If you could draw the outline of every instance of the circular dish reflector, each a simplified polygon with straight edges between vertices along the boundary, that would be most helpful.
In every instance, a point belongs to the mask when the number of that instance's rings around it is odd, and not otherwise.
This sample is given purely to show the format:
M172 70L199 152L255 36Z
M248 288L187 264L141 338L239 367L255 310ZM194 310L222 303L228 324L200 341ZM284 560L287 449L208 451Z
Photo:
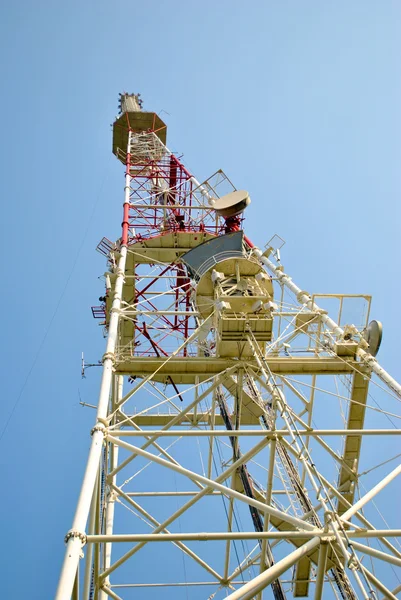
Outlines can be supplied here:
M245 209L251 202L248 192L244 190L239 190L230 193L216 200L213 207L217 214L225 218L228 218L236 216L242 213Z
M382 322L374 320L370 322L363 335L364 339L368 342L369 346L368 352L373 356L376 356L379 350L382 338Z

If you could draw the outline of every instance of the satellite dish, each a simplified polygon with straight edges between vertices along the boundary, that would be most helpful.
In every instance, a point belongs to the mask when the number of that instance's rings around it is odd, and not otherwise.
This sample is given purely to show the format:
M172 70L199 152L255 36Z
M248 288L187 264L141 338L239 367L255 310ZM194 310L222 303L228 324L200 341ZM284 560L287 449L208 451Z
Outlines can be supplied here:
M223 196L215 201L213 207L217 214L222 217L227 218L234 217L242 213L245 209L251 202L248 192L244 190L238 190Z
M369 347L367 351L373 356L376 356L379 350L382 338L382 322L374 320L369 323L363 334L364 339L368 342Z

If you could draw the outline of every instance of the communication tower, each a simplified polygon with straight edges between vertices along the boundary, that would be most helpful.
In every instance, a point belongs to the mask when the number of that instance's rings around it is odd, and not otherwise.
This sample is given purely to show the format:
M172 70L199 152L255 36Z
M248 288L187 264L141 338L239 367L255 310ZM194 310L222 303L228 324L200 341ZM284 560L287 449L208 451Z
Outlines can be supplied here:
M401 551L396 538L401 532L373 522L364 510L401 471L388 464L386 474L364 492L360 486L359 462L362 445L400 432L378 424L383 411L377 410L377 427L366 427L369 383L376 377L392 398L400 398L401 387L375 359L381 340L381 324L369 320L370 296L313 295L296 286L280 261L281 240L277 236L260 251L243 232L243 219L250 197L219 170L201 184L166 145L166 126L156 113L143 111L139 95L121 94L119 115L113 124L113 152L126 168L121 238L113 243L104 237L97 249L106 256L105 295L92 313L103 322L107 338L97 412L88 461L73 523L65 538L66 550L56 600L93 600L172 597L197 599L326 598L395 598L400 589L393 584L393 570L401 567ZM367 308L360 323L345 322L348 305L360 302ZM336 320L329 316L325 303L338 308Z

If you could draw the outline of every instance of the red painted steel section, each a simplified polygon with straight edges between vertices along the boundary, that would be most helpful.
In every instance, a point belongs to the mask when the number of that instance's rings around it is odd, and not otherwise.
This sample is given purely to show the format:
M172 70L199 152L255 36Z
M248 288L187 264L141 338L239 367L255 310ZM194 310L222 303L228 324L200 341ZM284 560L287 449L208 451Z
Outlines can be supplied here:
M122 245L124 246L128 244L129 219L129 206L128 202L124 202L123 211L122 234ZM128 151L126 161L126 176L130 174L131 155Z
M163 154L150 145L148 154L145 150L140 153L128 152L125 163L125 174L130 176L129 202L124 202L122 228L121 245L128 245L152 239L155 246L159 246L155 240L160 239L160 247L163 247L163 235L172 232L183 232L194 235L205 232L216 236L241 229L242 219L236 217L225 222L221 219L217 221L213 208L196 209L199 203L205 204L200 195L195 199L193 177L177 156L167 153ZM137 286L133 292L135 305L141 300L141 304L153 311L161 311L161 306L166 306L165 310L188 313L192 310L191 299L192 289L185 265L181 263L159 264L149 266L158 273L139 290ZM160 314L146 316L146 323L140 325L134 316L134 325L136 333L132 352L137 356L170 356L171 352L186 339L196 327L195 319L187 314L171 316ZM139 285L142 266L138 265L132 270ZM181 356L188 356L192 350L186 347L180 352ZM163 297L163 284L166 280L168 295ZM176 390L179 393L174 381L169 380ZM154 330L157 341L151 337ZM158 300L153 299L153 291Z
M244 234L244 239L245 243L250 247L248 248L254 248L255 246L251 240L246 236Z

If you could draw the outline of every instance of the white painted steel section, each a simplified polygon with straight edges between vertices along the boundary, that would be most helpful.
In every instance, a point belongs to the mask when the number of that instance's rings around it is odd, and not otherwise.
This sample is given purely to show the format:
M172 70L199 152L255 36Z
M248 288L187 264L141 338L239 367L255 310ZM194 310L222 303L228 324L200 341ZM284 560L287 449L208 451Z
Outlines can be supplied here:
M108 439L130 451L188 477L190 479L195 480L203 484L207 487L220 491L226 495L237 499L256 508L261 512L274 516L297 527L301 527L308 531L314 531L317 529L310 524L263 503L225 486L221 484L216 480L212 480L199 474L189 470L181 466L169 462L138 447L133 446L117 439L108 437Z
M145 437L149 436L164 437L262 437L270 439L293 436L291 431L282 429L273 431L252 429L254 430L230 430L213 430L140 430L134 431L130 430L116 431L112 430L108 431L108 435L119 437ZM342 429L323 429L319 430L305 429L298 429L297 435L314 437L323 436L338 436L349 435L350 430ZM397 436L401 435L401 429L353 429L351 434L356 435L377 436L386 435Z
M365 567L362 565L361 567L364 573L367 578L377 589L383 593L383 597L388 599L389 600L397 600L396 596L379 580Z
M101 535L87 535L87 544L106 542L141 541L169 542L180 540L194 541L225 540L229 539L234 540L248 539L252 540L265 539L281 540L284 539L298 539L311 538L317 536L323 537L329 535L324 530L282 531L271 530L264 532L256 532L252 531L242 532L204 532L182 533L166 533L160 534L156 533L146 534L123 534ZM347 537L351 539L366 538L401 537L401 530L374 530L347 531ZM128 494L123 493L117 488L119 494L123 497L129 498ZM399 559L398 559L397 565L401 564Z
M352 545L355 549L367 554L385 561L396 566L401 567L401 559L395 557L388 554L365 545L358 542L352 541Z
M253 531L243 532L231 532L233 531L221 532L167 533L122 534L106 535L94 535L88 536L87 543L91 544L107 542L137 542L142 541L167 543L177 541L201 541L205 542L210 541L233 540L247 540L272 539L276 540L297 539L310 539L317 536L322 537L328 534L322 530L315 530L313 531L280 531L258 532Z
M162 541L166 536L170 536L171 541L175 541L175 545L185 553L196 561L219 581L221 581L221 576L196 554L186 546L179 540L175 540L172 538L177 537L176 534L171 534L167 529L163 529L165 533L161 534L150 534L150 538L148 541L155 541L154 535L160 535ZM160 522L155 519L152 515L121 490L121 489L114 485L114 490L149 521L156 527L160 527ZM120 534L110 536L104 536L104 541L123 541ZM134 535L134 539L129 541L143 541L143 535ZM101 538L95 536L95 541ZM123 535L122 538L127 537Z
M197 189L199 189L202 195L207 199L210 206L213 207L214 203L214 200L205 187L201 185L201 184L194 176L190 176L190 180L194 185ZM157 138L159 143L163 145L166 152L170 157L173 153ZM157 137L155 133L152 134L156 137Z
M326 569L327 557L329 547L328 543L321 543L319 550L318 567L316 576L315 591L314 600L321 600L323 596L323 587Z
M154 533L158 533L162 531L204 496L209 493L210 488L206 487L199 492L181 507L154 530ZM242 457L229 466L226 470L217 477L216 482L223 481L241 465L251 458L256 454L266 445L266 441L263 440L254 447L243 455ZM109 569L102 574L105 578L111 571L116 569L121 564L138 551L144 546L146 542L141 542L114 563ZM124 442L120 441L118 443L122 446L130 446ZM113 440L115 444L117 442Z
M85 599L89 598L92 570L93 546L88 546L86 551L85 562L84 582L83 589L83 598ZM97 494L98 480L96 480L91 503L90 514L90 522L88 528L89 535L95 533L96 508Z
M292 552L246 584L227 597L227 600L250 600L259 592L265 588L273 581L290 568L304 556L308 555L315 548L320 545L320 537L313 537L313 538Z
M127 253L127 246L122 246L118 263L114 297L111 312L106 350L103 360L103 370L98 404L96 424L93 430L92 439L87 465L79 498L71 530L71 534L68 540L64 560L57 590L55 600L69 600L71 596L76 572L84 543L84 535L101 455L105 431L105 423L111 387L114 361L114 352L116 347L119 317L119 311L121 307L122 293ZM131 176L127 173L125 179L125 199L124 204L129 204L130 186ZM128 149L130 142L130 133L128 139Z
M112 486L116 484L116 475L111 478L106 508L106 535L109 536L113 535L114 522L115 504L117 496ZM106 569L110 566L111 562L112 548L112 544L110 540L106 542L104 565ZM111 469L114 469L118 464L118 456L119 448L115 445L111 445L112 459L110 462ZM116 403L120 402L123 395L123 376L117 376L117 392ZM101 590L99 596L100 600L106 600L106 594L104 590ZM110 581L106 578L105 585L110 585Z
M343 522L348 520L385 487L396 477L401 473L401 464L397 467L361 498L340 517Z
M280 283L287 287L296 297L299 302L307 306L310 310L319 311L322 321L332 330L335 335L342 336L345 331L332 319L314 302L309 294L301 289L292 281L291 277L284 273L281 269L276 267L267 257L263 256L262 250L254 246L253 252L270 271L276 276ZM363 362L372 369L387 386L401 398L401 386L378 362L373 356L361 348L357 348L357 353Z

